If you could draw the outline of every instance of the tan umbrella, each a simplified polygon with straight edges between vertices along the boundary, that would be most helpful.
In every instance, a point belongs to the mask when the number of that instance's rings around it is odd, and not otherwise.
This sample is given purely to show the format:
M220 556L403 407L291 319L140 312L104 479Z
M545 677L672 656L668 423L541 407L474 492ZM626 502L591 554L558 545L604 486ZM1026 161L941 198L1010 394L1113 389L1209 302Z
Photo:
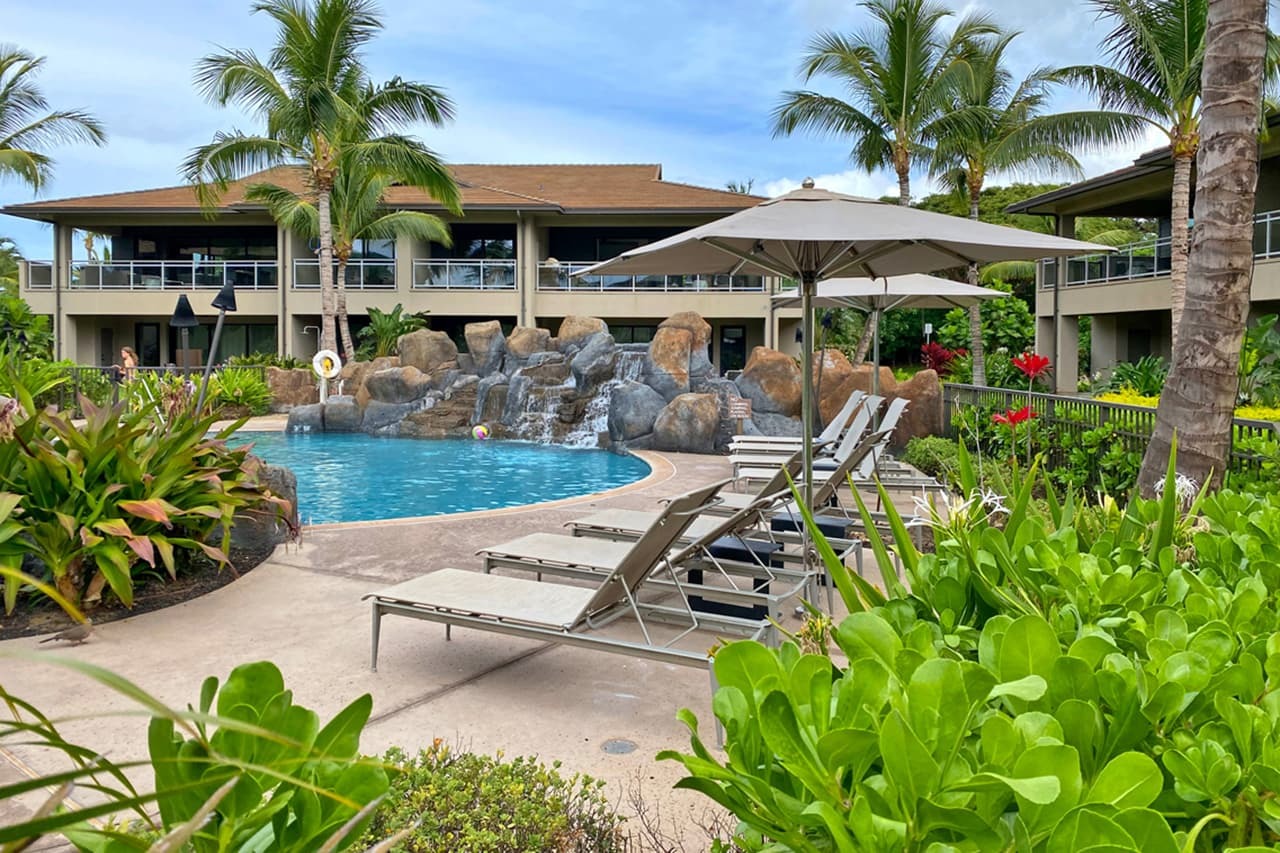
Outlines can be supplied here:
M925 272L977 263L1104 252L1112 248L817 189L809 178L801 188L718 220L625 253L581 271L575 275L639 274L717 274L774 276L798 280L803 312L802 333L807 349L813 346L812 302L817 281L844 276L882 277ZM802 359L803 383L802 407L804 462L804 496L807 502L812 498L812 358Z
M884 311L902 308L963 308L987 300L1006 297L1006 293L925 274L912 274L875 279L869 278L835 278L818 282L811 308L852 308L875 316L875 333L873 353L872 392L879 393L880 336L880 318ZM801 306L804 298L797 290L775 294L773 301L775 307L785 308Z

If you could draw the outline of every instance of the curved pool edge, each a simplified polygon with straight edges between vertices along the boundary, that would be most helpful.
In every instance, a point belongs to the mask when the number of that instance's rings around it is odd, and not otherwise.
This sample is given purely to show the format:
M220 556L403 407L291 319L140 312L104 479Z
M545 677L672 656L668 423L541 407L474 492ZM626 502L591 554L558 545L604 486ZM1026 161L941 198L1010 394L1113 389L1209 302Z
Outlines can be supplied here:
M649 473L641 479L606 490L553 500L493 509L384 519L316 523L303 525L302 530L321 529L327 532L332 531L394 525L420 524L470 518L487 518L569 506L579 503L615 496L659 484L670 480L676 473L676 467L661 454L653 451L636 450L627 452L649 465Z

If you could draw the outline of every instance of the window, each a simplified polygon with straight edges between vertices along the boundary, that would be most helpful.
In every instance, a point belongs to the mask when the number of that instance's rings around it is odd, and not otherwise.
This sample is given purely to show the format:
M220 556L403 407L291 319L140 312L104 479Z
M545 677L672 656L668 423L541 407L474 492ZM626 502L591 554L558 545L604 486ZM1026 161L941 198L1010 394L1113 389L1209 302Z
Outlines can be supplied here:
M391 239L382 239L370 240L358 239L353 242L352 258L357 259L386 260L394 259L396 255L395 250L395 241Z
M510 259L515 257L515 241L510 239L496 239L482 238L469 241L464 248L464 257L471 259Z
M657 325L618 325L610 324L609 329L616 343L620 344L641 343L650 343L657 331Z

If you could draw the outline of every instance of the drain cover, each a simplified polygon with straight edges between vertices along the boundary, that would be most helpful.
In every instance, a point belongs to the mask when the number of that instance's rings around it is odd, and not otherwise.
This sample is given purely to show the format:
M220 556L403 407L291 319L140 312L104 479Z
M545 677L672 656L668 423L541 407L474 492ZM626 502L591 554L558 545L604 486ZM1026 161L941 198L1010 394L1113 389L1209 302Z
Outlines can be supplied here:
M638 744L626 739L616 738L607 740L602 745L602 750L608 754L619 755L628 754L636 750Z

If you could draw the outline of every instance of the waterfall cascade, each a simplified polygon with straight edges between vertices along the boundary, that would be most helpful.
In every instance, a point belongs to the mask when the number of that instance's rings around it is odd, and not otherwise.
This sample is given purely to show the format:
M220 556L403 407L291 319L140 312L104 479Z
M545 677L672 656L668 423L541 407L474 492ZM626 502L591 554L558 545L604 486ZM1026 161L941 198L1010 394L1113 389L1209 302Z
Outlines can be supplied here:
M600 433L608 431L608 417L614 389L627 381L639 381L642 375L645 356L642 352L620 351L618 355L613 378L601 384L587 404L582 419L565 437L561 443L567 446L593 448L598 445Z

